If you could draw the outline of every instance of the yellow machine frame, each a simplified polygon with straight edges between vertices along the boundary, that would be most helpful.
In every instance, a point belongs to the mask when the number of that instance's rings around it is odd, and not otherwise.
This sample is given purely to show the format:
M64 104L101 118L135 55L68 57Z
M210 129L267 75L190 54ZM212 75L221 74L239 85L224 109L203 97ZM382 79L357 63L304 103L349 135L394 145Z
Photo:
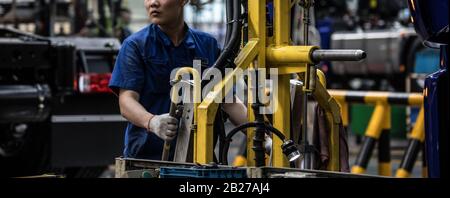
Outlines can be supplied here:
M314 64L310 57L312 51L319 48L316 46L292 46L290 38L290 12L292 5L292 1L282 0L274 0L274 37L266 37L266 0L249 0L248 4L249 20L248 18L249 30L249 40L241 50L235 61L236 69L247 69L278 68L278 76L278 93L274 97L274 103L276 110L273 116L273 126L282 132L289 140L290 122L290 81L292 74L305 73L307 64ZM234 77L236 70L230 73L219 83L214 88L203 100L197 109L196 126L195 125L194 161L200 163L208 163L213 161L213 128L215 115L219 106L215 101L230 91L231 87L225 85L235 80ZM339 105L328 93L323 83L316 83L315 88L312 93L321 107L325 109L327 113L327 120L331 131L330 144L330 161L328 170L333 171L339 171L339 138L338 127L341 122ZM274 138L273 143L273 167L289 167L288 161L281 151L282 140ZM252 138L254 135L254 130L248 130L247 137L247 159L254 159L255 155L252 149ZM248 98L252 98L252 82L256 80L249 76L249 81ZM249 104L248 109L248 118L250 122L254 120L252 109ZM254 166L254 160L247 160L247 166ZM320 73L321 82L323 82L324 76Z

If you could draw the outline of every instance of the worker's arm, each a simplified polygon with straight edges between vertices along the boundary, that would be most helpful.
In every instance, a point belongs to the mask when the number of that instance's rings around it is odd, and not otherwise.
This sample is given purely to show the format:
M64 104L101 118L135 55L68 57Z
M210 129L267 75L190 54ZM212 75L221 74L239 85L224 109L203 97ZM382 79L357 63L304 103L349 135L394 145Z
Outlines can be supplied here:
M137 92L130 90L125 90L121 89L119 95L119 101L120 111L123 117L127 119L128 121L137 126L143 128L148 128L148 123L149 121L154 115L146 111L144 107L138 102L140 97L140 96Z
M163 140L173 140L176 135L178 120L172 117L168 114L158 115L154 115L148 112L139 102L140 95L136 92L131 90L127 90L121 89L119 95L119 101L120 111L123 117L133 124L139 127L147 129L149 132L153 132Z
M239 126L248 122L247 113L247 108L239 98L235 97L235 101L237 102L231 103L224 103L223 105L223 109L229 116L230 121L236 126Z

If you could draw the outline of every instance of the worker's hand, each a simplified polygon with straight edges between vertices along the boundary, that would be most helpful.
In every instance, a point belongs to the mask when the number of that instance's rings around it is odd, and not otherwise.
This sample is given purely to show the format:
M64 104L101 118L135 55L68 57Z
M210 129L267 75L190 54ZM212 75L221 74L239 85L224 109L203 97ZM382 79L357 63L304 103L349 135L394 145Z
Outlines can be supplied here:
M178 126L178 120L168 114L165 114L161 115L156 115L150 120L149 125L149 130L165 141L171 141L176 137L176 133Z

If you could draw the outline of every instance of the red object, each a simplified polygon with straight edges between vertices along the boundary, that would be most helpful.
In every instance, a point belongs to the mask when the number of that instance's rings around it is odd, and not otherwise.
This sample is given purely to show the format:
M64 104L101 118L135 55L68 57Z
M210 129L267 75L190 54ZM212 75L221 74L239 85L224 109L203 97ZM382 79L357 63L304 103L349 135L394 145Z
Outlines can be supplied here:
M78 84L78 88L79 92L84 93L108 93L112 92L108 86L111 78L111 73L98 74L96 73L80 73L79 75Z

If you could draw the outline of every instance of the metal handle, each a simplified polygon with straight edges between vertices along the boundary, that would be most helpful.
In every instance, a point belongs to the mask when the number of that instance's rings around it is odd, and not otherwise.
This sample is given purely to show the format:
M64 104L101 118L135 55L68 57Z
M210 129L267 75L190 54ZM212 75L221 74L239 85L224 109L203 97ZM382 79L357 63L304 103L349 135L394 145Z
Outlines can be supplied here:
M164 143L162 155L162 161L168 161L169 158L170 148L171 141L165 141ZM170 107L169 114L172 117L178 117L177 114L177 104L176 104L172 102Z
M164 143L162 157L162 161L168 161L169 157L170 147L170 143L169 141L165 141Z

